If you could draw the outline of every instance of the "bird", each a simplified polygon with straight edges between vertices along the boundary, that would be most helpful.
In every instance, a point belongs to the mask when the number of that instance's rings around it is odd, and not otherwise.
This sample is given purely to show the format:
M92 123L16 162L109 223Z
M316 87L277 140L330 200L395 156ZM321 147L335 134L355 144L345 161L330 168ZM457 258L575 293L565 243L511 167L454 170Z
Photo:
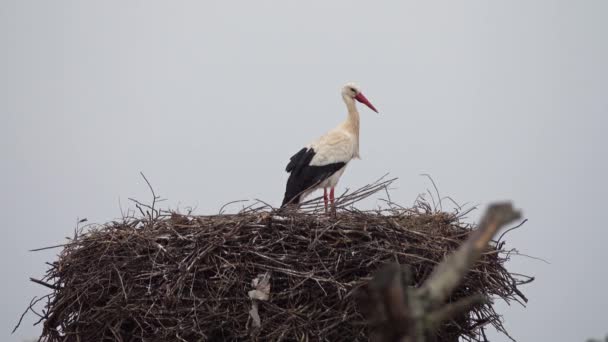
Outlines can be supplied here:
M323 188L324 192L323 196L326 214L328 211L328 202L330 202L332 213L336 213L334 190L348 163L353 159L360 159L359 148L360 116L355 102L361 102L375 112L380 113L364 95L356 83L349 82L342 87L341 96L347 108L347 118L339 125L301 149L291 157L285 169L289 175L281 208L299 205L306 196L318 189Z

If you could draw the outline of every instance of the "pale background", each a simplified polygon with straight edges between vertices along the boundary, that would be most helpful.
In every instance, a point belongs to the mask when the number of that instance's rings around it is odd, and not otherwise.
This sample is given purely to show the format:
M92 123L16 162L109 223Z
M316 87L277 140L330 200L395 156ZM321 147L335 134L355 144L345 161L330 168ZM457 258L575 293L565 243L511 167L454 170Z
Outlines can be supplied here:
M520 257L509 263L508 269L537 276L536 282L522 289L530 299L528 307L497 305L511 334L520 341L581 341L608 333L606 193L608 189L605 131L608 127L608 1L600 1L271 1L4 1L0 2L0 214L2 218L0 340L17 341L39 334L30 314L17 334L9 333L32 296L46 293L45 289L28 281L29 276L40 277L57 250L30 254L29 249L60 243L72 233L77 217L100 223L120 216L119 202L127 209L129 197L148 199L147 188L138 173L143 170L170 208L194 206L197 213L213 213L230 200L260 198L279 205L287 176L283 171L287 159L303 145L344 119L345 109L338 92L345 81L357 81L382 115L362 108L361 160L351 163L338 189L361 186L388 172L401 178L392 193L393 200L408 205L431 185L419 173L431 173L443 194L482 207L493 200L512 199L531 221L508 237L508 246L547 260L551 264ZM493 334L495 341L507 341L504 336Z

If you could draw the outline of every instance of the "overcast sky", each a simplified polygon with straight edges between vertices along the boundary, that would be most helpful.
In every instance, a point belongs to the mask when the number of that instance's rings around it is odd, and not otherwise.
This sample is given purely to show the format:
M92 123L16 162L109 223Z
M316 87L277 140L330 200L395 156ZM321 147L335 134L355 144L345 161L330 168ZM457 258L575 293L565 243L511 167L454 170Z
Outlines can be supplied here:
M530 221L507 237L508 245L551 264L517 256L507 265L510 270L537 276L535 283L522 289L530 300L528 307L497 305L511 334L520 341L582 341L607 334L608 228L606 224L608 96L608 1L602 1L308 1L41 1L7 0L0 2L0 210L2 221L0 335L2 341L17 341L39 334L31 314L14 336L9 333L32 296L45 294L47 290L28 281L28 276L40 277L57 251L30 253L29 249L60 243L72 233L78 217L101 223L120 216L120 207L129 208L128 197L149 198L139 172L144 172L170 208L194 206L197 214L214 213L229 200L261 198L278 206L284 190L286 160L305 144L343 120L346 112L338 91L346 81L356 81L382 115L362 108L361 159L350 164L337 190L364 185L388 172L400 178L391 196L406 206L431 185L420 173L431 173L442 194L482 208L494 200L512 199ZM494 334L496 342L507 338Z

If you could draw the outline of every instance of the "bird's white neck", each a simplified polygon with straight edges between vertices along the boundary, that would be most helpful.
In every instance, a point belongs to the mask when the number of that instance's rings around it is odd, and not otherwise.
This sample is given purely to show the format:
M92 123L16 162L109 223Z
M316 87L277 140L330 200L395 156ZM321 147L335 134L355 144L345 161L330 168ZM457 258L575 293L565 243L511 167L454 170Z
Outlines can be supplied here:
M348 110L348 114L347 119L343 122L342 127L354 136L356 145L355 148L355 157L359 157L359 140L360 124L360 120L359 113L356 107L356 103L354 99L349 96L343 95L343 99L346 105Z

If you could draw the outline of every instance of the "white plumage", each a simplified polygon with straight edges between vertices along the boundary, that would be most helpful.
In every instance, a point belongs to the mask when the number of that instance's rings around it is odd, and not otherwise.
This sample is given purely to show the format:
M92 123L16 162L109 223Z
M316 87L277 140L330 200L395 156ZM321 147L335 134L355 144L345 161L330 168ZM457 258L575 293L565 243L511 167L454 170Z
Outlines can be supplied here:
M337 162L347 162L356 157L357 157L357 139L358 137L350 133L341 127L337 127L337 128L329 132L307 146L309 148L315 149L316 153L309 165L318 166L325 165Z

